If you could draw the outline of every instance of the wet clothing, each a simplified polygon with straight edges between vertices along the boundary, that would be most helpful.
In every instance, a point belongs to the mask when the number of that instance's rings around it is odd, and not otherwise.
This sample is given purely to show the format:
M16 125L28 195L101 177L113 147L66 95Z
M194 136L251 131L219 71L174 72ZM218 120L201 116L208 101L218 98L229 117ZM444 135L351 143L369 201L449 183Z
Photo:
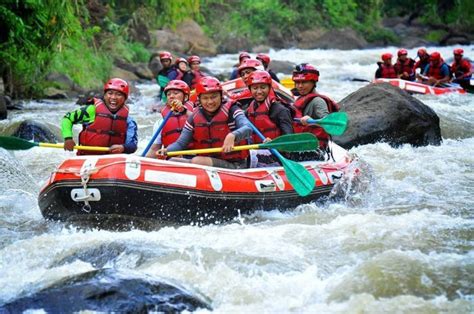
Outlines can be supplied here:
M174 111L162 129L161 133L157 137L154 142L154 144L168 146L176 141L179 137L188 117L188 113L194 110L192 102L188 101L184 105L185 110L181 112L176 112ZM163 118L167 116L170 111L170 107L166 106L161 110L161 114ZM159 127L163 121L157 121L153 128L153 135Z
M396 72L399 77L404 80L413 81L415 80L415 73L413 69L415 62L412 58L408 58L403 62L398 59L394 66ZM408 75L409 76L404 76L403 74L405 71Z
M177 141L168 147L168 151L176 151L186 149L192 142L195 148L221 147L225 138L230 131L235 135L235 143L239 143L250 137L252 131L249 122L240 108L230 102L225 102L212 116L201 107L195 108L193 114L188 119ZM239 168L245 164L243 156L244 153L236 151L229 153L220 153L209 155L219 159L223 159L231 163L219 163L219 165L229 168ZM218 165L213 161L214 166Z
M381 62L377 62L377 63L379 67L376 71L375 76L375 78L398 78L397 73L393 65L389 66L388 66Z
M177 79L178 73L178 71L175 65L172 65L171 67L164 69L160 70L156 78L157 82L160 87L159 98L160 100L165 101L166 98L164 94L164 89L167 84L169 81Z
M290 108L282 103L275 97L267 97L264 102L259 103L254 100L251 103L246 113L250 122L254 124L264 136L273 139L281 135L290 134L294 133L293 128L293 122ZM253 143L262 143L262 140L255 133L253 136Z
M426 66L422 74L428 77L433 77L438 80L445 78L446 76L450 76L450 73L449 66L443 61L439 62L437 63L439 64L434 64L431 62Z
M72 139L73 135L72 130L74 124L83 124L83 129L79 135L79 145L109 147L115 144L120 144L124 146L124 153L134 153L137 149L138 138L137 135L137 123L128 115L129 107L125 105L115 113L110 112L110 111L101 98L94 98L92 103L66 114L61 122L62 135L65 140ZM78 151L78 155L105 154L107 152L82 151Z
M296 118L300 118L305 116L309 116L313 119L321 119L333 112L339 112L339 105L327 96L313 92L304 96L300 96L296 101L294 105L296 109ZM322 127L314 124L310 124L305 126L298 122L294 123L295 132L298 133L309 132L314 134L318 138L321 148L326 148L330 137L329 136Z
M455 79L452 81L459 84L464 88L468 88L466 87L470 86L470 81L472 77L471 63L466 59L462 58L460 62L459 63L455 61L453 62L451 66L451 70L454 75Z
M196 84L198 83L201 78L207 76L204 72L200 71L192 71L193 70L186 72L186 73L183 77L183 81L185 81L191 89L195 89Z
M425 68L429 63L429 58L425 59L421 59L416 62L413 67L413 72L416 73L416 71L419 67L420 69L420 73L422 73Z

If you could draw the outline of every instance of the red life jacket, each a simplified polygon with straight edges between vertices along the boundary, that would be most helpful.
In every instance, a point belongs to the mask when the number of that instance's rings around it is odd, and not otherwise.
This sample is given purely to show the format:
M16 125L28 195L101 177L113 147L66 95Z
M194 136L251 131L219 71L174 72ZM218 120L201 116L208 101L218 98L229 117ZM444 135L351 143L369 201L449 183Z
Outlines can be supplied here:
M401 73L406 72L410 77L413 73L413 69L414 61L415 60L408 58L402 63L399 59L394 66L395 69L398 74L403 74Z
M90 125L83 125L83 129L79 135L79 145L109 147L115 144L124 144L126 139L127 125L127 119L129 112L128 106L124 105L115 113L112 113L105 104L102 99L94 98L94 102L96 110L95 119ZM97 155L104 154L104 152L84 151L78 150L77 155Z
M182 80L183 77L185 73L183 72L178 68L177 69L177 74L176 78L173 79L176 80Z
M467 60L465 59L461 59L461 60L458 64L455 60L451 65L451 70L454 74L456 78L461 76L471 71L471 63Z
M414 64L413 68L413 72L416 72L416 69L420 68L421 70L421 72L423 72L425 68L429 63L429 60L425 60L421 59L419 60Z
M385 64L381 63L380 62L379 66L381 70L380 74L381 76L381 78L396 78L398 77L396 73L395 68L394 66L386 66Z
M222 104L217 113L212 117L211 121L208 121L201 107L195 108L192 117L194 123L193 142L193 147L196 149L207 148L222 147L224 140L228 133L236 129L235 124L235 120L233 123L229 123L229 111L232 104L231 102L227 102ZM218 153L217 158L231 161L234 160L245 160L248 156L248 150L243 151L236 151L228 153ZM245 140L237 144L239 145L246 145ZM217 154L202 154L206 156Z
M299 118L303 117L303 113L308 103L310 103L314 98L319 97L323 99L326 103L329 113L338 112L340 109L339 105L329 97L316 93L311 93L304 96L300 96L295 102L293 106L296 109L295 118ZM306 132L313 133L317 137L320 142L320 147L323 148L327 147L327 144L329 139L329 135L325 132L323 128L317 125L311 124L305 126L298 122L294 122L293 126L295 133L302 133Z
M173 113L168 120L164 126L162 130L161 136L161 140L162 144L166 147L173 143L178 139L185 124L187 120L187 111L193 112L194 108L193 107L193 103L189 101L184 103L185 111L177 113ZM161 114L164 118L170 111L170 107L166 106L161 110ZM192 147L187 147L190 149Z
M192 79L190 88L193 89L194 89L197 83L201 78L205 76L202 72L198 70L199 71L194 71L190 72L193 74L193 79Z
M265 100L265 101L259 104L254 99L250 104L246 112L249 120L256 126L259 131L263 134L265 138L269 138L273 139L281 135L281 131L277 124L274 123L270 118L270 109L273 104L276 100L276 98L269 95ZM263 143L259 136L253 133L253 143ZM257 105L257 108L254 106Z
M430 62L429 65L429 69L427 73L425 74L429 77L433 77L438 80L443 79L444 77L441 73L441 68L445 63L443 59L441 59L436 66L435 64L434 66L433 62Z

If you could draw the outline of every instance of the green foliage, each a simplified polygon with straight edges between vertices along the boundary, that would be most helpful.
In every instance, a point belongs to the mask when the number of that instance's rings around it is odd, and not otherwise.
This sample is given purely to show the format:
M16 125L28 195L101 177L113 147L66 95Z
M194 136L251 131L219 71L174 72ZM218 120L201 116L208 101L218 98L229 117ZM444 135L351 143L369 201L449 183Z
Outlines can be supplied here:
M28 1L5 1L0 7L0 27L2 31L0 38L0 69L6 69L12 73L12 81L16 87L15 91L10 91L15 95L21 93L27 95L35 94L37 83L42 80L51 58L50 52L54 50L61 39L69 35L70 31L79 24L74 22L77 21L75 9L68 1L60 1L50 0L44 1L36 0Z
M357 4L355 0L323 0L323 6L329 18L331 25L337 27L337 28L354 25L356 21L357 13Z
M433 42L438 42L444 37L448 34L447 33L445 30L435 30L427 33L425 37L428 41Z
M129 42L121 37L117 37L114 43L114 47L113 56L123 59L129 62L148 62L151 55L150 51L147 50L142 43L134 42Z

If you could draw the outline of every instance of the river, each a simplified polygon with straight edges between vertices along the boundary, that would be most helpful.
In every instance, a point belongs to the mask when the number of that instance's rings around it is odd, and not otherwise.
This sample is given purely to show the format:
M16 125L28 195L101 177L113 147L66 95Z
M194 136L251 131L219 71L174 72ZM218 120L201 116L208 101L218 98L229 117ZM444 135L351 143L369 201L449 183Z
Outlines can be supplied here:
M215 311L223 313L234 312L244 313L279 312L377 313L384 312L411 313L466 313L474 311L474 219L474 95L451 94L440 96L419 95L415 96L435 111L440 118L443 141L442 145L416 148L407 145L396 149L382 143L361 146L350 150L370 166L372 179L368 190L361 194L359 202L349 202L302 204L290 212L261 212L224 225L167 227L151 232L136 230L125 232L68 229L57 223L44 221L36 202L39 189L56 165L74 154L57 149L37 148L23 151L0 151L0 305L48 286L62 278L94 269L92 263L74 257L86 250L100 247L107 248L120 244L125 249L106 265L121 270L172 279L196 290L210 298ZM334 50L278 50L269 52L273 59L313 63L321 72L318 91L339 100L367 83L353 82L349 78L371 79L376 69L375 64L382 52L389 51L396 55L396 47L381 49L344 51ZM73 101L28 101L22 111L10 111L8 120L0 121L0 131L19 120L32 119L48 123L58 131L59 122L64 113L75 108ZM158 115L149 112L157 90L156 85L137 85L140 95L132 97L131 112L139 124L140 152L151 138L151 128ZM204 61L203 65L218 72L227 70L235 63L236 55L221 55ZM453 47L443 47L438 49L446 59L450 58ZM464 47L467 56L474 57L474 46ZM414 56L417 49L409 49L409 55ZM57 263L68 258L70 263Z

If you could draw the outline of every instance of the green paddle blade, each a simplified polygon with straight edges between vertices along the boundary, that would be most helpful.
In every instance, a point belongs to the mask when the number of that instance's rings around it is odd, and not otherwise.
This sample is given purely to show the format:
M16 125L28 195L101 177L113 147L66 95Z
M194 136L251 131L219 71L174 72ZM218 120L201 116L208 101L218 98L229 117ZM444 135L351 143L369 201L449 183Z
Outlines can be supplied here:
M328 134L337 136L343 134L347 128L348 119L347 114L346 112L334 112L321 119L315 120L317 124L321 126Z
M38 143L32 142L19 138L16 137L0 136L0 147L4 148L8 150L26 150L39 145Z
M309 195L315 186L315 179L307 169L299 163L289 160L278 154L278 156L283 165L288 180L293 187L296 192L301 196L305 196Z
M163 88L169 83L170 79L167 77L162 75L158 75L158 80L157 78L158 84L159 86Z
M277 149L288 152L312 151L319 147L319 143L315 135L310 133L299 133L295 134L289 134L280 136L274 139L270 142L258 145L260 149L268 149L272 148Z

